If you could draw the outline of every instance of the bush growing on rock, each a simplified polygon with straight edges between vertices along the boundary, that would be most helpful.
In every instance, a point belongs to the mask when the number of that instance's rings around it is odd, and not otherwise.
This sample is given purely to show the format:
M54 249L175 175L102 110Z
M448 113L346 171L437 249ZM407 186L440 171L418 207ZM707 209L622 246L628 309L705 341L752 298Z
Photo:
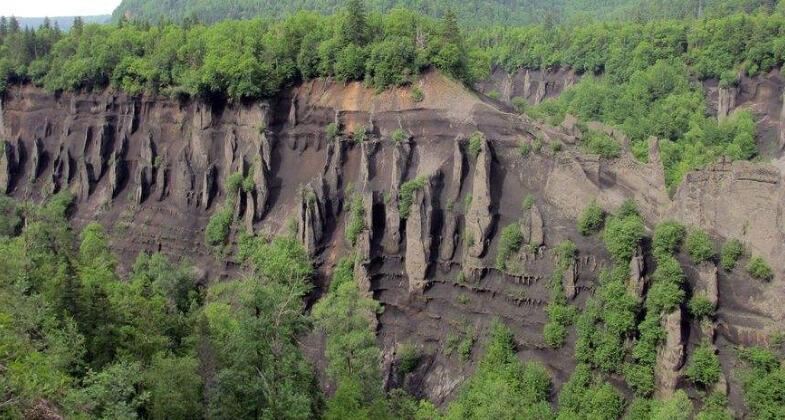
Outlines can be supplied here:
M330 123L326 126L325 131L325 133L330 141L336 139L339 133L339 128L337 124L335 123Z
M361 126L356 129L353 134L353 139L356 143L360 144L364 142L366 140L367 134L367 128L363 126Z
M731 271L735 268L739 258L741 258L744 253L744 246L738 239L732 239L725 242L722 247L720 262L723 269L727 271Z
M744 399L748 408L755 418L768 419L778 419L785 418L785 365L770 350L758 347L741 348L738 353L739 359L744 362L745 366L739 373L742 384Z
M595 154L605 158L616 158L620 156L621 152L621 146L617 141L606 134L590 130L582 140L581 144L584 149L589 153Z
M704 295L700 294L692 297L689 302L688 305L689 310L693 317L700 319L704 318L713 317L715 309L713 303Z
M421 89L417 86L413 86L411 89L411 97L413 101L418 103L423 101L424 99L424 94Z
M674 221L665 221L658 224L655 229L653 237L653 242L652 246L654 255L658 259L664 258L666 256L670 256L677 253L686 233L684 226Z
M484 140L484 136L481 132L477 131L472 134L469 139L469 144L468 148L470 156L474 159L477 158L482 148L482 144Z
M551 418L552 414L548 400L551 390L551 382L546 369L536 362L522 363L516 353L513 335L507 327L497 321L492 327L485 349L485 353L473 376L463 384L456 399L448 406L446 418L453 419L518 418Z
M349 220L346 229L346 239L353 248L356 245L357 239L360 233L366 228L364 220L364 211L362 198L359 194L355 194L352 200L349 210Z
M694 230L687 236L686 243L686 248L693 262L699 264L709 260L715 256L714 244L709 236L705 231L698 229L699 230Z
M708 343L704 343L693 350L688 364L686 370L686 376L696 384L706 388L711 386L718 381L722 372L719 359L715 352L714 348Z
M396 143L400 143L407 139L407 135L403 129L397 128L399 129L394 130L391 135L391 139Z
M223 205L225 206L214 213L209 220L205 230L205 240L207 244L212 247L217 247L223 245L228 238L233 218L233 210L232 206Z
M644 226L643 219L635 213L625 213L608 218L605 224L605 228L603 238L606 248L617 263L622 264L628 263L634 251L643 237L644 233Z
M523 236L521 232L520 225L517 223L512 223L503 229L500 236L496 260L496 265L499 270L505 270L507 261L512 254L520 250L523 243Z
M614 387L607 382L600 382L593 377L590 367L585 364L579 364L575 369L569 380L564 384L558 398L559 404L558 419L620 419L624 411L624 398Z
M427 182L427 178L424 176L420 176L416 178L403 183L400 188L399 193L399 212L402 219L408 218L412 203L414 194L418 190L424 188Z
M754 278L759 280L768 281L772 279L774 275L773 271L766 261L762 258L758 256L754 256L750 261L746 268L749 274Z
M578 221L577 229L583 236L588 236L594 233L598 232L602 229L605 215L603 210L595 200L592 200L589 204L583 211Z

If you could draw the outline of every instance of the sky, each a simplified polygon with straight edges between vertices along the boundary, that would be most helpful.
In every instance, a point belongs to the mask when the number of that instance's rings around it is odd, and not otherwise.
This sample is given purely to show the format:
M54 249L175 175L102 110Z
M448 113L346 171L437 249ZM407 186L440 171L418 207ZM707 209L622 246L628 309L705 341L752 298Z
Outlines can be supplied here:
M0 0L0 16L36 17L51 16L85 16L110 14L121 0Z

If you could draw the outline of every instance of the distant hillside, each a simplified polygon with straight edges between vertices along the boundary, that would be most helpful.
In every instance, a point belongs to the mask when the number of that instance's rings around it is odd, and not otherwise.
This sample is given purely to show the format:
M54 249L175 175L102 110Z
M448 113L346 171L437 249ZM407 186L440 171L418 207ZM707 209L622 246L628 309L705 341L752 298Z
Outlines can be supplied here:
M62 16L58 17L48 17L53 26L56 22L61 30L68 30L72 26L75 16ZM41 26L44 21L45 17L17 17L21 27L37 28ZM85 23L107 23L111 21L112 17L111 15L98 15L94 16L86 16L82 17Z
M385 11L397 7L402 7L431 16L440 16L449 8L453 9L464 23L518 25L536 23L560 22L575 19L587 18L605 20L644 20L694 17L700 14L721 15L736 11L753 11L762 7L772 9L778 0L472 0L468 1L446 0L366 0L369 10ZM300 10L308 10L331 14L346 2L338 0L301 0L283 1L261 0L236 0L229 2L221 0L123 0L113 14L114 20L124 16L128 18L155 22L161 19L180 21L186 18L194 18L206 23L229 19L239 19L260 16L276 18L288 15Z

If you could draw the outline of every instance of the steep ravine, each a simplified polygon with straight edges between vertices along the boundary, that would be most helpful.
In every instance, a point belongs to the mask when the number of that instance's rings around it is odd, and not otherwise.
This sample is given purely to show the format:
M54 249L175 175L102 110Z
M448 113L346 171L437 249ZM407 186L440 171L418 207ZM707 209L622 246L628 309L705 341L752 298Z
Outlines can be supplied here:
M287 231L290 219L297 223L296 233L326 279L338 258L351 252L344 231L353 194L359 194L364 222L355 246L355 276L362 290L384 304L377 333L389 367L397 344L408 341L424 349L426 357L415 372L404 379L390 375L389 381L404 380L409 390L441 402L449 398L473 366L445 353L448 336L480 336L495 316L505 320L517 337L522 357L539 359L550 368L557 386L572 373L574 332L560 351L547 348L542 336L550 280L556 261L552 247L568 238L576 243L579 251L566 288L572 304L580 306L594 289L599 269L610 264L600 239L579 236L574 219L593 198L611 212L627 198L635 198L649 227L669 217L707 230L718 238L736 237L773 264L777 277L767 284L752 279L740 268L728 273L683 262L692 287L710 290L719 303L718 319L709 331L691 331L675 314L664 321L670 326L660 368L675 374L657 379L664 391L677 385L685 347L707 333L718 346L728 373L730 344L758 344L767 341L769 332L785 328L784 282L785 228L782 219L785 189L781 167L765 163L725 162L689 174L671 199L665 188L656 139L652 139L650 164L637 163L627 152L620 159L608 160L580 153L574 128L549 127L500 109L438 73L428 73L419 83L425 100L415 103L405 87L377 94L358 83L345 84L317 79L292 89L275 101L222 105L147 96L133 97L114 92L52 95L32 87L11 87L2 102L0 136L5 139L0 157L0 189L15 197L40 201L53 192L70 189L77 199L73 220L77 228L97 218L111 233L113 247L126 270L140 251L158 251L191 261L201 270L203 281L218 281L241 270L226 257L205 245L204 230L211 215L223 207L227 177L238 172L253 179L253 188L242 188L236 202L234 235L242 229L274 234ZM501 273L494 264L501 229L522 220L527 240L543 245L518 255L519 268ZM413 192L407 218L401 218L398 195L404 183L420 177L422 183ZM537 137L547 143L541 152L521 156L518 142ZM631 283L650 276L641 257L631 264ZM475 156L469 147L468 138L477 130L485 135ZM338 123L344 135L333 141L324 132L329 123ZM361 144L350 136L364 126L368 134ZM522 201L527 194L535 196L533 207L524 211ZM397 143L391 137L400 128L409 136ZM554 154L547 144L563 142L562 150Z

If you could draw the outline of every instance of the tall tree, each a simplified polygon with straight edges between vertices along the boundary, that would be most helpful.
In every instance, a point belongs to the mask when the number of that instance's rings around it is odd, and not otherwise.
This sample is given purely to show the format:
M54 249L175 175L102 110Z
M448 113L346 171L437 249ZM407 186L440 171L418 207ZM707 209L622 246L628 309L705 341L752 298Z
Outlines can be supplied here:
M346 10L341 29L343 41L347 43L354 43L358 45L362 45L366 42L367 30L367 18L364 0L351 0L347 3Z

